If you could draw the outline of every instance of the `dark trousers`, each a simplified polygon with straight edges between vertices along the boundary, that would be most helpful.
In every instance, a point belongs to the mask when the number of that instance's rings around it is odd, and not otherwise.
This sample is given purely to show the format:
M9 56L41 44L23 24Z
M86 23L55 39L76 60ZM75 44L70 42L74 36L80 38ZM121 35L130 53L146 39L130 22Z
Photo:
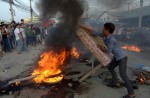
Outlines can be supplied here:
M130 81L126 73L127 65L127 57L124 58L118 61L116 61L116 59L113 60L108 68L108 69L110 72L112 76L113 81L114 83L118 83L118 80L117 75L114 69L118 66L119 66L119 72L121 77L125 83L127 89L129 94L134 94L134 92Z
M26 41L27 46L31 44L31 36L27 36Z
M12 37L9 37L10 47L11 49L15 48L13 46L13 41Z
M4 38L3 40L4 48L5 53L6 52L10 52L11 50L11 48L10 43L8 38Z
M34 45L37 43L36 36L37 35L32 35L31 38L31 44Z

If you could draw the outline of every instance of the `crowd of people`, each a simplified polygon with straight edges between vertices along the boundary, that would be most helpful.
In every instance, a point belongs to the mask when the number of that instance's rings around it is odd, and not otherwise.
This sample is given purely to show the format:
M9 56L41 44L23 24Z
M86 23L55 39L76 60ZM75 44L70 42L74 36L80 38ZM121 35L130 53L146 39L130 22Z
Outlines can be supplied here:
M33 26L33 24L29 25L30 24L25 24L23 19L22 18L20 23L15 23L17 22L13 21L9 24L5 24L4 22L1 22L0 27L0 57L1 59L5 52L6 53L13 52L14 49L17 49L17 53L20 54L23 52L21 51L29 51L28 46L31 45L36 46L37 43L42 44L42 40L43 40L45 36L44 33L45 33L44 30L39 27L41 26Z

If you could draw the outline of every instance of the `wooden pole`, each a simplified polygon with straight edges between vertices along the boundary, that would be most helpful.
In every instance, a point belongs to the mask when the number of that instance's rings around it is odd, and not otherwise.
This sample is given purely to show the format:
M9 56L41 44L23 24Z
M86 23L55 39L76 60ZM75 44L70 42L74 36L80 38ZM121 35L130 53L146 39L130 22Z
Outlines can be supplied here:
M10 7L11 17L11 21L14 21L14 17L13 8L12 3L13 5L13 0L9 0Z
M33 15L32 4L32 0L30 0L30 11L31 23L33 19Z

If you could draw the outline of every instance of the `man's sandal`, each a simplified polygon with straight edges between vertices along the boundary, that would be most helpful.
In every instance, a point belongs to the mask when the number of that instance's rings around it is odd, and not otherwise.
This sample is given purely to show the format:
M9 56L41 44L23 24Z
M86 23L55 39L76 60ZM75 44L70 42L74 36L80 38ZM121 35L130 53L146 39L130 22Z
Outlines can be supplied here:
M124 95L126 96L123 96L123 98L135 98L134 94L133 96L128 95Z

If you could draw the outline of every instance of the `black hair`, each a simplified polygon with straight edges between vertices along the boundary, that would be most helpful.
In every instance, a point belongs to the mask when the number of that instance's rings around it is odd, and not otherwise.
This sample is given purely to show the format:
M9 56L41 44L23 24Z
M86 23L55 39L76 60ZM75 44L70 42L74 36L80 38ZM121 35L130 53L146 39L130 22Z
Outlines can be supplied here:
M1 27L6 26L5 24L2 24Z
M15 24L17 22L13 21L11 22Z
M15 27L16 27L21 24L16 24Z
M21 19L21 21L24 21L24 19Z
M115 25L112 23L105 23L104 26L104 28L108 30L111 35L115 30Z
M1 22L1 25L5 23L3 22Z

